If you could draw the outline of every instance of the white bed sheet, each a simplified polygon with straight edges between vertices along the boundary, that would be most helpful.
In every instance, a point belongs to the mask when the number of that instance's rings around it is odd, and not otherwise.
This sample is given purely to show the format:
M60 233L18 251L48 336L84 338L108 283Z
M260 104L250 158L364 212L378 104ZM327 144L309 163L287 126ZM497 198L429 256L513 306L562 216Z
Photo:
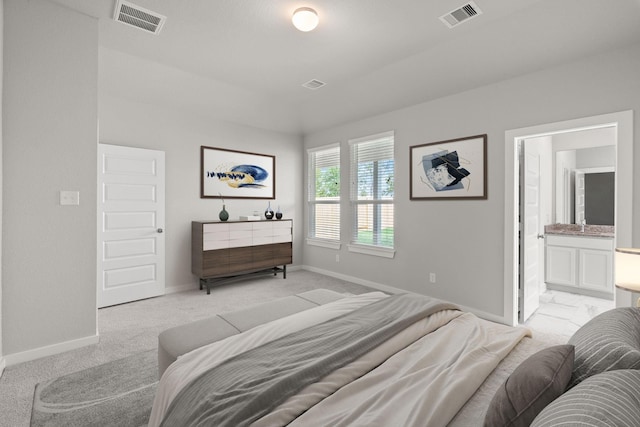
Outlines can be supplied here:
M471 314L453 310L444 310L418 322L382 346L330 375L321 381L302 390L270 414L254 423L254 427L288 425L301 427L318 426L446 426L497 365L529 331L523 328L513 328L484 321ZM227 358L285 335L333 318L386 297L384 293L375 292L346 298L256 327L246 332L195 350L181 357L167 369L160 382L148 426L154 427L159 425L170 403L181 389L207 369L218 364Z
M196 349L181 356L167 368L159 382L148 426L153 427L159 426L171 402L180 390L205 371L226 359L286 335L340 316L361 307L387 297L387 294L380 292L372 292L348 297L261 325L244 332Z
M319 403L299 416L289 424L287 419L277 420L271 415L251 426L259 427L286 425L293 427L326 426L338 427L349 426L378 426L429 427L446 426L498 364L529 331L523 328L511 328L482 321L472 314L465 313L453 318L448 322L391 357L369 373L329 394Z

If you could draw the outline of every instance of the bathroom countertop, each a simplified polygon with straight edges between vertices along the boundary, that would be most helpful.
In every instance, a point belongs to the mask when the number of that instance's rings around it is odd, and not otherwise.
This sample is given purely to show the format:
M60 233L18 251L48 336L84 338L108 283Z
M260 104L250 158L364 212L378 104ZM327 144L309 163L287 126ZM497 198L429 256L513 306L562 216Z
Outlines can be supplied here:
M582 226L577 224L554 224L545 226L544 230L545 234L565 235L578 236L597 237L610 238L615 236L615 226L597 225L592 225L586 224L584 227L584 231L582 231Z

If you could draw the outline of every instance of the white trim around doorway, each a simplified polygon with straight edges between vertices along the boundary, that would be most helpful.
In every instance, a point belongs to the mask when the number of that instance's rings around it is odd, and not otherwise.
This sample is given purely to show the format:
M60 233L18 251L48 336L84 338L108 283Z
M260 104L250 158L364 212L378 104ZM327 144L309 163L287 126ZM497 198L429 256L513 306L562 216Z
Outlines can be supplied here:
M504 300L503 323L515 326L518 321L517 310L518 310L516 286L518 278L518 188L517 184L519 167L516 146L518 140L539 136L556 134L572 131L592 129L613 125L617 127L616 164L616 202L615 219L616 229L615 246L620 247L632 247L632 210L633 190L632 186L633 172L633 110L619 112L511 130L505 131L505 229L504 246L505 250L504 273ZM620 290L616 290L616 306L624 306L628 296ZM621 204L621 200L628 201Z

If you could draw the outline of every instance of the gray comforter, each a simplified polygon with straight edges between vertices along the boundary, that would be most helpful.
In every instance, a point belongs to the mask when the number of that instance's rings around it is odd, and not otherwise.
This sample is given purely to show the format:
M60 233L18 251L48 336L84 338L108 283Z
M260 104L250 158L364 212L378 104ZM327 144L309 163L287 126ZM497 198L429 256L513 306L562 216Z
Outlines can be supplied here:
M169 407L162 422L161 426L245 426L265 415L299 390L358 358L415 322L441 310L456 309L454 305L430 298L405 295L395 295L363 307L345 315L286 336L233 357L206 371L181 390Z

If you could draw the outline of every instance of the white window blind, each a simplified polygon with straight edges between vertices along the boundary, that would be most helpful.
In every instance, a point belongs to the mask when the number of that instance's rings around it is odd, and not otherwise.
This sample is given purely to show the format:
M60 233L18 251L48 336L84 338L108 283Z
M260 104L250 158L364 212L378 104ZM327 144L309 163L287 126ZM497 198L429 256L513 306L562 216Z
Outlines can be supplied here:
M339 144L308 150L308 186L309 235L310 238L340 241L340 148Z
M350 148L351 202L353 215L351 244L370 245L389 248L393 248L394 244L394 131L348 141Z

